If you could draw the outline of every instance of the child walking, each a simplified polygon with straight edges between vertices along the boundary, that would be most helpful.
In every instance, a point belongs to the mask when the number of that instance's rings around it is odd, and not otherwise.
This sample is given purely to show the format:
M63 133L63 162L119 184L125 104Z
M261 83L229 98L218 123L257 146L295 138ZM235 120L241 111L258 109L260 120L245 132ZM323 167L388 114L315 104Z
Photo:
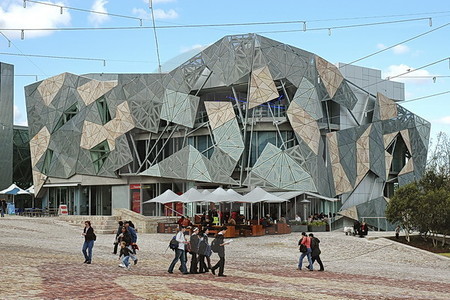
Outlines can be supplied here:
M126 242L124 241L123 240L120 244L120 251L119 260L122 259L122 263L118 265L120 266L119 267L125 268L129 270L131 267L129 262L130 256L133 256L133 253L131 249L126 246Z

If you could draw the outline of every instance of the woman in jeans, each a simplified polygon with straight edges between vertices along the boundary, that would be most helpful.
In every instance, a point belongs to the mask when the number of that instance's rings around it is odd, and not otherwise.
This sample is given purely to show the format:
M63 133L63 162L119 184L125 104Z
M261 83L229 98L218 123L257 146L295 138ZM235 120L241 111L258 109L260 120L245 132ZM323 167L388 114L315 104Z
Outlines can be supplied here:
M305 232L302 232L302 237L299 243L306 246L307 250L306 252L302 252L302 253L299 259L298 269L301 270L302 270L302 263L305 256L307 256L307 257L309 264L310 269L308 270L313 271L313 266L311 252L312 254L311 243L311 238L307 236Z
M89 264L91 264L92 260L92 249L94 245L94 242L96 238L93 228L91 226L91 222L89 221L85 221L85 227L82 234L85 238L85 240L82 249L85 259L84 263Z
M168 273L172 273L176 263L177 263L179 259L181 261L181 265L180 270L183 274L189 274L189 273L186 266L186 262L185 247L188 242L185 237L184 233L186 229L183 225L180 230L177 234L176 237L177 242L178 240L178 247L175 251L175 256L172 262L169 267L168 272Z

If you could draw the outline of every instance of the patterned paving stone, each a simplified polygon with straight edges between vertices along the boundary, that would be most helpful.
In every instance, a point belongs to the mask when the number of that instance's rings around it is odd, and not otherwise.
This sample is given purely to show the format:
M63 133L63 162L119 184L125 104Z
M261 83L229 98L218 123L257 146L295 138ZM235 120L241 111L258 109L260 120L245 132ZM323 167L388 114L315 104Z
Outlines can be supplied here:
M55 218L29 218L8 216L0 219L0 225L3 230L0 246L2 261L0 265L0 299L246 299L421 299L447 299L450 292L450 260L433 254L402 246L383 238L371 240L344 236L342 232L320 233L315 234L321 239L322 258L326 272L296 270L299 254L297 247L298 234L236 239L226 250L226 261L225 272L229 277L214 277L211 273L183 275L176 268L173 274L166 273L174 253L166 247L172 235L156 234L139 234L138 240L141 250L138 254L140 262L129 271L118 267L118 257L111 254L114 235L99 235L94 247L93 264L83 265L81 227L73 227ZM217 262L218 258L214 253L212 263ZM370 233L371 238L379 233Z

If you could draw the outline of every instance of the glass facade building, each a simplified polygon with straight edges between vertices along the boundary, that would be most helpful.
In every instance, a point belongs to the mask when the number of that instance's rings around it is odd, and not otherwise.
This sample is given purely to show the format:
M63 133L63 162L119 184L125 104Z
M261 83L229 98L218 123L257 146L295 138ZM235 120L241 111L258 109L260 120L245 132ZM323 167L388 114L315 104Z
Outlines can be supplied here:
M219 186L248 190L256 186L279 192L308 192L324 198L340 198L339 205L332 205L325 200L314 205L314 210L328 212L339 209L342 215L360 218L383 217L385 207L394 185L403 185L421 177L424 172L430 128L430 123L399 105L404 98L403 83L382 80L380 71L351 65L335 65L315 54L256 34L245 34L224 37L168 73L146 74L94 74L78 75L65 73L25 86L34 184L47 206L67 201L74 214L110 214L113 208L125 207L144 214L154 214L160 208L147 206L141 203L160 194L169 188L181 194L191 187L212 188Z

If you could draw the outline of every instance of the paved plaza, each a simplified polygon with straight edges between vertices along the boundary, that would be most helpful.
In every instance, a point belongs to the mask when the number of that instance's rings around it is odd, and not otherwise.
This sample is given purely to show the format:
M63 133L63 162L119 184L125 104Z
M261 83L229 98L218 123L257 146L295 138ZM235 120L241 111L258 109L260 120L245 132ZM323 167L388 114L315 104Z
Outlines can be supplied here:
M0 272L0 299L450 299L450 259L406 246L381 238L381 233L369 232L370 239L347 236L340 232L316 233L321 242L322 257L326 272L297 271L299 253L297 245L299 234L238 238L226 247L226 258L225 273L229 277L217 277L209 274L182 275L178 270L172 274L166 273L174 253L166 248L172 234L139 234L138 243L141 249L139 253L139 263L130 270L118 268L118 257L112 254L114 235L98 235L94 248L93 263L89 265L83 264L81 227L75 227L55 218L33 218L6 216L0 220L3 235L0 242L1 259ZM219 258L214 253L211 261L215 263Z

